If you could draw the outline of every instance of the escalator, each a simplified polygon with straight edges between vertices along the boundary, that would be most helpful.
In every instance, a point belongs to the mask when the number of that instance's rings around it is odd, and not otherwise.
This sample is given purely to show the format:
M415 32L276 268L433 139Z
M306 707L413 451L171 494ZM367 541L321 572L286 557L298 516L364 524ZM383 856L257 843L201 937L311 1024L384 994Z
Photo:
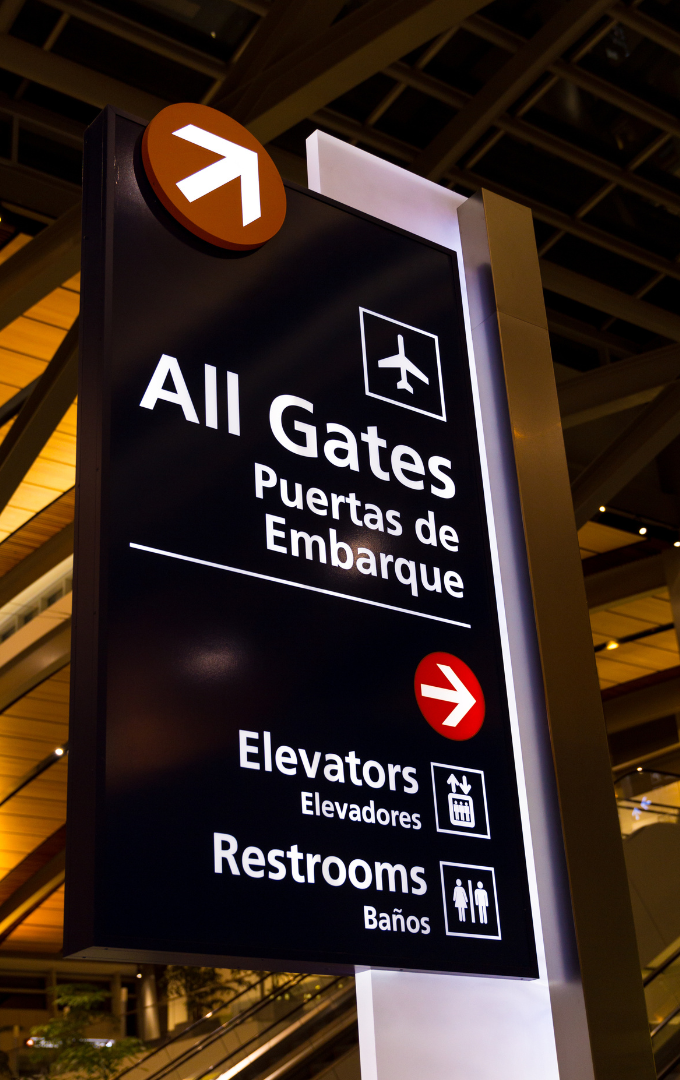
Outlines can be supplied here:
M676 942L656 959L654 965L643 972L643 979L654 1055L658 1080L679 1080L680 1076L680 942Z
M252 973L248 985L215 1011L171 1034L116 1076L113 1080L360 1080L355 986L352 976ZM637 769L616 782L616 792L641 956L642 973L658 1080L680 1080L680 824L680 776Z
M680 775L639 768L618 779L615 787L635 924L650 1030L658 1080L680 1080Z
M360 1080L355 990L352 976L331 977L296 974L281 976L265 974L258 978L253 972L253 981L219 1009L172 1035L118 1074L115 1080Z

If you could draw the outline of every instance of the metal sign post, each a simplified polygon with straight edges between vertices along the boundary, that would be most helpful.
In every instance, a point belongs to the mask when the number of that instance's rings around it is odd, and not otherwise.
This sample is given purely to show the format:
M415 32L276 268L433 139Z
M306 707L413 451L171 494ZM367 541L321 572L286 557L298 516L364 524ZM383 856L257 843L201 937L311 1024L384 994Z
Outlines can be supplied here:
M311 187L456 250L461 257L463 305L475 383L488 511L496 544L496 578L511 699L516 703L515 757L525 809L524 820L541 978L533 984L368 971L357 976L363 1075L400 1080L421 1070L435 1080L453 1075L544 1077L651 1078L655 1075L589 627L531 215L526 209L485 191L471 201L318 131L307 142Z

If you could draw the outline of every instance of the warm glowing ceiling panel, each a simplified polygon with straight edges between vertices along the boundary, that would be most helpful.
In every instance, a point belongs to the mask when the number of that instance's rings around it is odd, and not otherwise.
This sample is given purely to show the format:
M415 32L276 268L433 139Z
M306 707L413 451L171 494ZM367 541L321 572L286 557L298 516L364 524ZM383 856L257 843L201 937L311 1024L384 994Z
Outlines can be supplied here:
M42 374L78 314L80 298L80 274L76 274L0 332L0 405ZM17 529L36 513L73 485L75 481L75 455L76 409L73 405L0 515L0 542ZM29 238L16 238L0 254L0 262L6 261L9 247L12 254L26 243ZM11 421L0 430L0 443L13 425Z
M61 886L18 926L0 946L0 951L11 952L22 951L45 952L60 952L62 944L63 926L64 886Z
M680 664L680 653L675 629L653 632L659 627L673 622L668 590L663 588L652 594L629 599L608 608L591 612L590 618L594 645L601 645L609 641L618 643L616 648L602 650L596 654L596 659L601 689L643 677ZM650 635L631 642L620 641L625 636L653 630Z
M0 791L6 792L35 765L46 757L68 738L68 708L70 667L65 667L0 714ZM67 761L64 757L0 808L0 876L4 875L65 822Z
M582 559L642 541L644 537L595 522L589 520L578 532L579 547Z

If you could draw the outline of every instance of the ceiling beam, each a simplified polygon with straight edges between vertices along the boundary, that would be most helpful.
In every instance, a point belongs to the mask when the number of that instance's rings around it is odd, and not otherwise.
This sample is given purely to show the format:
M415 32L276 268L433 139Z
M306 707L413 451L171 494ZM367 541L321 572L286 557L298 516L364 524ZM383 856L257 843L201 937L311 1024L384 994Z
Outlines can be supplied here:
M606 331L599 330L593 325L567 315L547 307L548 326L551 333L585 345L595 350L607 349L610 355L617 357L627 357L635 352L634 345L631 341Z
M250 108L255 105L259 94L257 87L250 89L246 84L253 76L267 68L306 41L329 28L343 6L344 0L274 0L265 17L260 22L242 54L227 75L217 100L217 104L229 96L229 114L237 120L248 116Z
M0 407L0 429L9 421L19 413L25 402L35 388L39 380L39 377L21 389Z
M632 7L628 7L621 3L617 3L609 11L610 16L619 22L671 52L680 55L680 33L669 26Z
M643 100L635 95L577 65L560 60L551 66L555 74L576 85L581 89L621 109L651 125L676 137L680 137L680 118Z
M605 720L608 733L618 732L661 717L680 712L680 678L674 678L615 697L603 701Z
M38 907L63 884L65 876L65 846L55 853L27 878L22 884L18 886L0 906L0 942L5 941L18 926ZM7 878L23 869L23 864L32 858L30 854L15 870L10 872ZM33 856L38 854L37 848Z
M680 280L680 263L664 257L621 238L612 233L589 224L579 217L572 217L492 179L453 164L446 173L448 179L474 190L484 188L529 208L535 218L598 247L669 277Z
M66 826L62 825L28 854L11 870L0 879L0 904L4 904L14 892L30 878L34 873L40 869L56 854L64 849L66 837Z
M676 437L680 434L680 381L667 387L620 435L585 468L572 485L572 492L577 528L581 528L596 512L600 504L606 504L619 492Z
M0 330L6 326L76 273L80 267L81 211L79 203L0 265Z
M680 317L608 286L603 285L542 258L541 265L544 287L613 316L642 327L662 336L680 341ZM449 174L472 189L484 187L530 208L539 217L594 244L615 252L622 257L651 266L652 261L658 271L680 278L680 265L657 256L608 233L571 218L477 174L461 170L454 166ZM416 150L411 145L384 134L328 109L323 109L310 118L321 126L380 150L394 158L410 163Z
M0 446L0 511L5 507L37 457L76 397L77 387L78 323L77 318L19 413L9 432Z
M60 563L73 554L74 524L71 522L28 555L9 571L0 577L0 608Z
M680 376L680 344L676 344L600 367L562 383L558 387L558 396L563 427L566 429L599 417L631 407L639 402L632 398L638 398L641 393L656 393L662 387Z
M662 554L634 560L631 562L592 574L586 574L584 579L589 610L593 611L613 606L630 599L651 593L665 587L666 581Z
M32 643L0 669L0 713L70 662L71 634L71 618L67 618L56 625L52 624L53 628Z
M413 171L434 181L440 180L448 170L486 131L501 114L536 81L550 63L556 59L596 21L610 5L610 0L567 0L539 31L517 51L471 100L438 134L413 163Z
M541 274L544 288L597 310L671 340L680 342L680 316L644 301L543 258L540 262Z
M480 0L370 0L365 4L251 80L247 87L248 99L257 103L242 120L261 142L267 142L412 50L461 21L480 5ZM231 98L219 101L220 108L229 112Z
M135 21L88 0L44 0L52 7L140 47L214 79L222 79L228 73L229 65L219 58L187 45L156 30L146 27Z
M54 750L17 780L13 780L11 788L0 794L0 808L6 804L36 779L54 765L60 762L68 751L68 743L66 742Z
M26 0L3 0L0 4L0 33L6 33L11 27L24 4Z
M81 195L81 187L69 182L29 167L7 162L0 161L0 189L2 202L18 208L18 213L24 207L29 217L32 212L40 214L42 218L57 219L76 206L80 207Z
M27 128L45 132L62 142L77 148L82 148L84 133L86 129L86 125L62 116L49 110L21 100L16 100L4 94L0 94L0 114L17 118Z
M562 426L564 431L599 419L635 408L653 401L658 395L662 387L655 388L639 391L625 397L618 396L614 399L562 418Z
M241 80L255 65L256 55L250 51L259 38L259 29L242 57L250 61L247 68L239 62L231 68L218 59L186 46L86 0L48 0L50 5L181 64L222 81L229 87ZM493 122L503 131L637 193L652 202L660 203L675 212L680 209L680 196L637 175L518 118L506 114L497 116ZM471 96L419 70L398 62L388 67L384 72L403 84L411 86L458 109L464 109L473 101ZM309 36L322 18L332 18L335 10L341 6L341 0L331 0L325 5L315 0L297 0L298 4L302 3L296 24L301 23ZM47 115L31 117L31 107L16 101L6 106L29 123L48 124ZM273 56L284 51L286 40L272 30L274 23L270 23L270 49ZM82 132L69 130L55 133L66 141L79 141ZM662 30L661 24L632 12L631 18L643 18ZM268 18L262 22L261 32L275 13L267 6ZM264 67L268 62L264 56L260 66ZM52 124L60 122L56 116Z
M653 125L677 135L680 129L677 119L671 114L657 108L597 76L565 61L557 60L547 68L553 73L571 80L589 92L608 101ZM513 53L527 44L527 39L480 14L474 14L462 21L463 28L502 48ZM653 40L666 39L658 42L675 51L673 32L657 21L644 16L645 22L653 25L646 26L647 34ZM235 0L240 6L263 16L271 7L267 0ZM634 9L617 6L609 15L616 16L620 10L627 13L625 21L629 22L639 14ZM469 96L449 87L450 96L460 95L461 101L452 107L463 108ZM399 79L395 72L389 71L392 76ZM409 81L416 77L412 74ZM429 77L423 74L424 80ZM424 92L430 92L423 87Z
M148 120L152 119L168 102L84 66L6 34L0 34L0 67L14 74L102 109L108 104Z
M629 170L622 168L599 156L518 117L505 113L494 118L493 125L506 134L520 141L526 142L552 155L634 192L652 203L664 205L674 213L680 210L680 195ZM472 96L415 67L398 62L383 71L397 82L411 87L457 110L462 110L472 100Z
M558 59L547 66L547 70L557 76L573 83L589 93L643 120L651 125L676 136L680 136L680 119L672 114L651 104L646 102L618 86L573 63ZM474 14L464 21L464 29L501 48L514 53L526 44L527 39L480 14Z
M236 5L261 16L266 15L271 5L270 0L234 0Z

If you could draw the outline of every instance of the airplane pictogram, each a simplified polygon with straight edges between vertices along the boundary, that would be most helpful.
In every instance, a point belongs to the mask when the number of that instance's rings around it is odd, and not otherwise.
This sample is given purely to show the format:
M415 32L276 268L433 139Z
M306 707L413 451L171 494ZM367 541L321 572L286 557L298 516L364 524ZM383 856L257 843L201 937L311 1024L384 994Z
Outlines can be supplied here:
M429 378L410 360L406 356L404 350L404 340L403 335L398 334L398 353L378 361L378 367L383 368L399 368L401 377L397 384L397 389L402 389L407 391L413 395L414 389L408 381L407 375L410 374L417 378L429 386Z

